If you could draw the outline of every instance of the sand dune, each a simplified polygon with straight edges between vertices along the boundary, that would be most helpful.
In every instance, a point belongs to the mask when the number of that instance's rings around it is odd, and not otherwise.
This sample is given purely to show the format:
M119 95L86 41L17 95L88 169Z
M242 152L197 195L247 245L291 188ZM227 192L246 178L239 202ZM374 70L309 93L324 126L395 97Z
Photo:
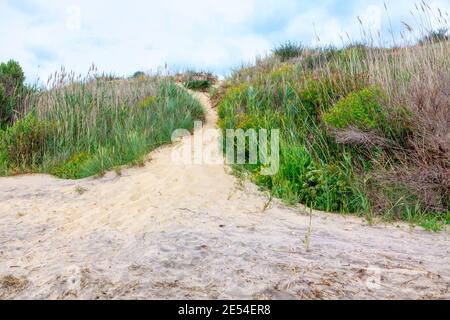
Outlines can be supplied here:
M435 234L419 230L412 230L408 225L369 226L362 219L313 212L312 233L308 233L310 218L305 210L288 208L275 201L268 206L267 196L248 183L241 184L223 165L173 165L170 158L175 145L158 150L151 154L145 167L124 169L121 176L111 172L101 179L87 179L79 181L63 181L49 176L33 175L0 179L0 299L145 299L184 298L229 299L316 299L387 298L418 299L435 298L450 299L450 233ZM217 118L206 95L198 93L198 97L208 111L207 127L214 128ZM304 242L306 234L310 234L310 251L306 250Z

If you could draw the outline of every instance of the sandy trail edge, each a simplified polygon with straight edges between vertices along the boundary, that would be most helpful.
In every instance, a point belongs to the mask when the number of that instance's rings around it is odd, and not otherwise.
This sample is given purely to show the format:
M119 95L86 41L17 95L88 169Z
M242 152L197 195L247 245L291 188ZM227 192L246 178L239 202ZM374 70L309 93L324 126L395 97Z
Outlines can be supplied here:
M422 299L433 298L450 299L450 239L448 233L434 234L419 230L412 231L406 226L369 226L360 219L314 212L310 251L306 252L303 242L308 229L309 217L275 202L264 212L267 198L251 185L241 186L224 166L172 166L170 155L176 146L168 146L154 152L145 168L125 169L120 177L112 172L100 180L65 181L42 175L0 178L0 299L183 299L328 299L379 298ZM206 95L197 93L197 97L207 110L207 127L214 128L217 118ZM86 192L81 195L76 192L77 187L86 188ZM216 143L212 139L204 144Z

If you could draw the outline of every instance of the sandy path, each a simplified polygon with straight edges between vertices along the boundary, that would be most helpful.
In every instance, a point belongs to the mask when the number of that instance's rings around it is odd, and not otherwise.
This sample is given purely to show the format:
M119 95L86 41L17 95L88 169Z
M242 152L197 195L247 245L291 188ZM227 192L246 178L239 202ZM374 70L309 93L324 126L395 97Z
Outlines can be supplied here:
M275 202L266 210L267 198L250 185L241 186L235 178L228 174L225 166L173 166L170 161L173 145L154 152L145 168L124 169L121 176L111 173L101 179L88 179L80 181L64 181L41 175L0 178L0 298L77 299L115 298L119 299L204 298L264 299L395 298L450 298L450 233L435 234L403 226L369 226L360 219L314 212L310 249L308 253L303 242L309 226L309 217L298 210L290 209ZM208 127L214 127L216 116L205 94L196 94L208 110ZM79 186L87 190L81 195L75 191Z

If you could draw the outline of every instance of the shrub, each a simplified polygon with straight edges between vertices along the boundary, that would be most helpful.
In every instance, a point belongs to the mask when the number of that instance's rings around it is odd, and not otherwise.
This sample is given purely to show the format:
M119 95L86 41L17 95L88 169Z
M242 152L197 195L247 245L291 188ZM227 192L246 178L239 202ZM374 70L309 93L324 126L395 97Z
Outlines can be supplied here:
M24 83L25 77L22 69L18 63L13 60L11 60L6 63L1 63L0 66L0 126L4 126L8 122L12 121L12 116L16 106L21 98L22 94L24 90Z
M383 104L386 98L386 94L382 92L379 88L374 87L372 88L367 88L355 93L352 93L338 102L329 112L325 113L323 117L325 122L331 126L340 129L345 129L353 127L366 131L381 129L385 124L387 116Z
M51 127L45 122L37 120L34 116L30 115L23 119L16 121L13 126L7 128L2 137L2 143L4 146L9 164L15 167L31 166L40 164L42 160L45 144L47 139L51 134Z
M273 49L273 54L277 57L283 62L284 62L293 58L296 58L301 56L304 51L304 49L303 44L289 41L282 44L281 44Z
M80 172L82 167L92 156L85 152L80 152L73 155L69 161L58 167L53 169L51 173L56 176L63 179L76 179L81 177Z
M6 63L0 63L0 80L6 88L8 93L14 90L17 86L22 85L25 79L24 73L18 62L14 61L15 60L11 60Z
M142 71L138 71L134 73L132 77L132 78L136 79L141 78L146 76L146 74Z
M391 161L385 170L381 169L376 173L379 182L383 187L400 185L416 198L421 207L424 211L439 212L445 212L450 210L450 77L448 73L437 71L433 73L421 74L407 86L407 103L411 116L411 132L409 136L390 158L395 158L395 162Z
M181 82L188 89L193 90L206 91L216 83L218 79L215 75L209 72L204 72L188 71L182 74L179 74L175 77L176 81Z
M446 28L439 28L441 29L431 31L421 39L419 40L419 44L422 45L430 44L435 43L441 42L448 41L450 40L450 38L448 34L448 29Z
M185 85L185 87L191 90L206 90L210 88L211 86L211 84L209 80L187 80L184 85Z
M362 208L356 200L357 194L353 185L354 177L350 161L333 164L323 164L315 161L309 150L303 145L283 145L281 157L282 161L279 174L273 178L273 188L278 196L285 198L289 198L289 192L296 197L299 202L306 204L316 209L332 212L357 212Z

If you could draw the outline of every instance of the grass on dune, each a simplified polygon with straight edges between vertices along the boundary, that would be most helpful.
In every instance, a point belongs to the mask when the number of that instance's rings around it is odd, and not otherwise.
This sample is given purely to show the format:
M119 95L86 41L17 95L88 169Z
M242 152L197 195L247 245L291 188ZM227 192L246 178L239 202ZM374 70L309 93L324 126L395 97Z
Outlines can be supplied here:
M177 129L193 130L194 121L203 119L204 113L201 105L184 90L171 81L154 77L141 77L129 79L109 79L104 77L80 79L62 72L53 79L52 89L34 93L27 97L20 109L21 118L4 130L0 137L4 142L0 148L0 174L5 175L34 172L49 173L62 178L77 179L101 174L108 170L127 164L142 164L146 155L151 151L162 145L170 142L173 131Z
M243 166L258 184L289 203L302 203L319 210L365 215L368 219L403 220L437 231L450 223L450 130L450 43L442 37L433 41L421 41L417 44L408 43L392 48L374 45L374 39L367 39L366 44L352 44L340 49L331 47L308 48L289 42L276 48L271 56L257 61L255 65L236 70L227 80L218 100L221 129L281 129L280 170L275 176L263 176L259 174L262 164ZM440 22L448 23L442 18ZM421 39L432 39L426 36Z

